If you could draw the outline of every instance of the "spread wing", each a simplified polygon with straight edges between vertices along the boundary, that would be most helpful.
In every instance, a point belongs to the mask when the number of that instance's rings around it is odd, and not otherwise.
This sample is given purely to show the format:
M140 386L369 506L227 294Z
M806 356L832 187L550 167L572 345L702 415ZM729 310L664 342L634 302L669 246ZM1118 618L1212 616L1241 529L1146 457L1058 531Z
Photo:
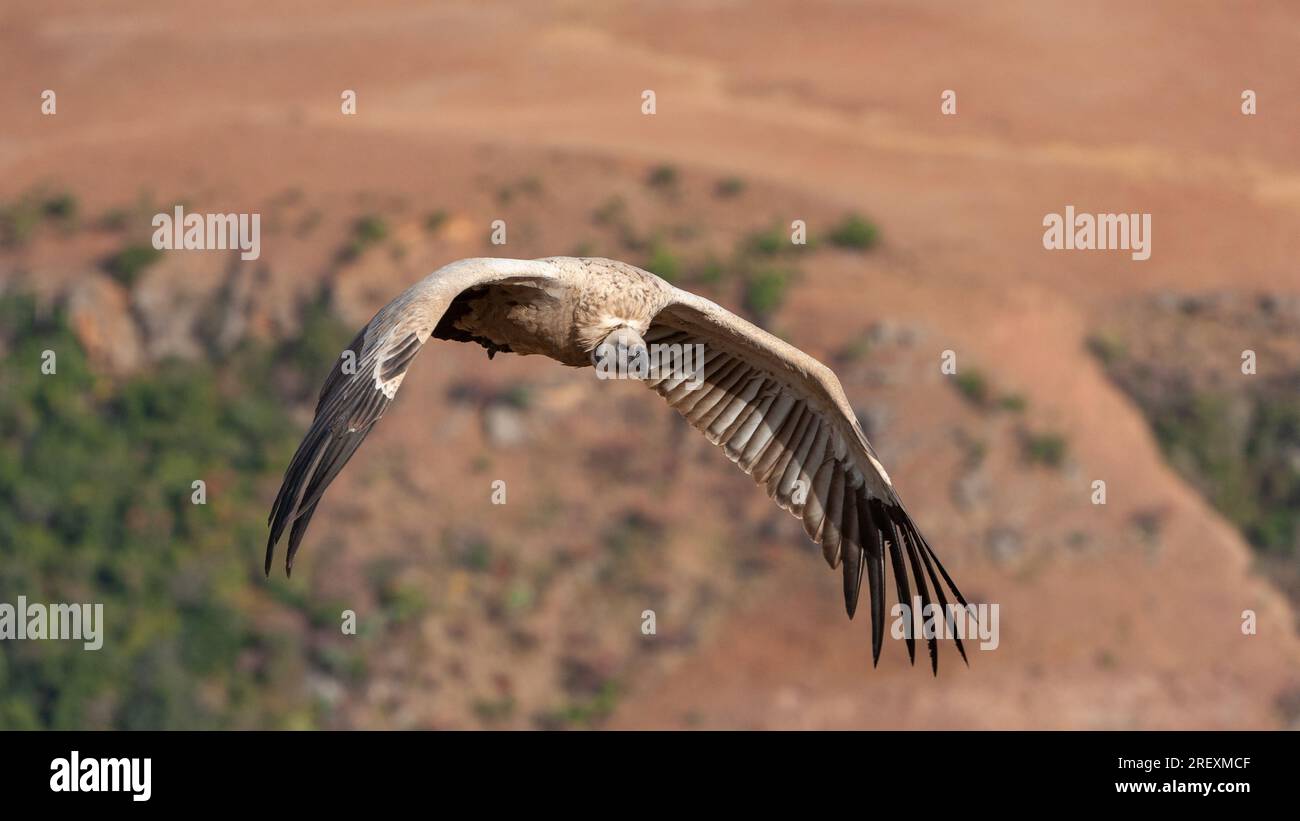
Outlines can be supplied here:
M418 282L379 311L341 354L322 387L313 422L289 464L269 518L270 531L264 568L269 575L274 551L286 528L290 528L285 573L290 573L299 546L323 494L388 408L414 359L456 297L472 288L508 283L538 283L555 276L548 262L484 258L463 260L444 267Z
M703 345L704 355L684 375L681 368L663 368L646 383L758 483L778 505L801 519L808 536L821 545L825 559L832 568L842 567L845 604L850 619L854 616L865 569L871 606L873 663L879 660L885 621L885 553L889 555L898 600L912 607L911 587L914 583L923 606L931 604L932 590L943 613L947 613L946 586L964 608L966 601L902 505L890 479L867 440L834 373L815 359L710 301L675 288L672 301L656 316L644 337L647 343ZM937 640L928 639L932 667L937 674ZM909 657L915 662L915 637L906 637ZM959 638L955 644L964 661L965 652Z

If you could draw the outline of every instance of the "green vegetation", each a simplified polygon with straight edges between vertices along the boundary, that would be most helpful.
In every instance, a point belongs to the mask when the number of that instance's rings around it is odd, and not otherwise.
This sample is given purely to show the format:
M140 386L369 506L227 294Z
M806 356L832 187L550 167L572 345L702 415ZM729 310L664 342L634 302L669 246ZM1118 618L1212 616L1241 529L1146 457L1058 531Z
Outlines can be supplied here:
M558 709L536 716L535 720L538 726L545 729L564 729L568 728L587 729L599 726L611 715L617 705L621 690L615 681L606 681L600 687L598 691L589 696L577 699Z
M1110 375L1142 408L1167 462L1243 533L1295 601L1300 601L1300 585L1293 560L1300 545L1300 374L1293 364L1283 364L1275 376L1253 376L1238 383L1223 384L1211 373L1180 362L1172 348L1183 346L1182 335L1162 331L1154 320L1145 316L1133 326L1142 337L1109 329L1090 335L1086 345ZM1196 314L1203 300L1189 295L1176 306L1181 314Z
M747 273L745 279L745 288L743 298L744 306L762 323L768 322L784 302L790 285L796 275L790 270L774 267L762 267Z
M626 220L626 201L618 195L613 195L605 201L592 212L592 222L599 226L615 226Z
M678 173L675 167L668 165L660 165L651 169L647 177L646 184L652 188L663 190L670 190L676 187L678 180Z
M421 588L398 582L395 577L390 577L374 590L386 621L396 624L409 622L427 611L428 607L425 591Z
M73 224L76 220L78 213L78 202L74 195L68 192L61 193L49 196L42 202L42 211L45 217L67 225Z
M615 232L621 245L628 251L645 251L650 244L639 236L628 211L626 202L621 196L615 195L607 199L593 211L591 216L593 224L603 228L608 228Z
M850 363L863 360L870 354L875 346L870 332L860 332L834 354L837 362Z
M128 288L134 285L145 270L160 260L163 252L149 243L135 243L127 246L106 260L104 266L108 273Z
M297 238L304 238L310 236L319 226L323 219L323 215L320 209L313 208L306 211L294 228L294 233Z
M495 196L499 204L504 205L510 204L517 194L524 195L535 198L540 196L544 189L540 178L532 175L501 186L497 190Z
M657 240L652 243L649 257L643 265L645 269L661 277L669 282L677 282L680 278L682 267L680 260L671 250L666 243Z
M0 206L0 247L7 248L20 247L29 241L43 221L50 221L66 229L75 227L78 214L78 201L74 195L65 191L51 194L38 190L24 194L8 205Z
M722 263L712 258L708 258L692 266L688 279L693 283L708 286L715 286L721 283L726 275L726 271Z
M850 214L832 229L828 236L829 242L838 247L856 250L867 250L875 246L879 240L879 232L877 227L857 214Z
M989 401L991 392L987 379L981 371L974 369L966 369L955 375L953 383L964 398L979 407L986 407Z
M1300 393L1284 388L1275 394L1265 393L1250 399L1215 393L1196 393L1176 399L1152 416L1154 431L1167 460L1223 513L1239 527L1251 543L1262 550L1289 555L1294 553L1300 530L1300 420Z
M963 462L966 467L973 470L983 464L988 454L988 445L987 440L976 438L964 441L964 455Z
M329 706L311 696L306 684L309 671L352 679L364 673L364 663L339 632L339 613L301 592L311 575L305 567L289 586L281 577L268 582L261 573L268 500L301 432L285 408L313 392L306 387L279 392L289 368L324 374L350 335L317 306L308 311L301 342L276 346L244 344L218 370L203 362L168 362L152 373L116 382L94 372L61 314L38 313L33 298L11 294L0 299L0 348L8 353L0 377L0 583L7 602L22 594L41 602L96 602L104 604L103 648L90 653L74 641L0 641L0 728L214 728L319 726L329 721ZM39 366L45 349L57 353L57 373L44 375ZM194 481L206 482L206 504L193 504ZM313 633L304 623L329 628Z
M448 549L454 564L466 570L478 573L486 572L490 568L493 558L492 546L485 538L474 536L463 540L451 538L446 539Z
M1028 406L1028 402L1023 394L1015 393L1002 395L998 401L998 407L1003 410L1016 413L1024 412Z
M1127 355L1126 347L1122 339L1110 334L1096 334L1089 337L1086 342L1088 350L1105 366L1115 365Z
M1022 452L1024 459L1031 464L1054 468L1059 468L1064 464L1069 444L1063 435L1051 432L1040 432L1024 431L1021 436Z
M480 699L474 701L472 707L475 714L483 724L494 724L508 720L514 715L516 704L514 697L506 695L496 699Z
M499 401L508 406L520 410L526 410L533 404L533 387L526 383L515 383L502 392Z
M18 247L29 241L40 221L40 212L29 199L23 198L12 204L0 208L0 246L8 248Z
M340 258L346 261L354 260L372 246L381 242L389 236L390 230L388 224L381 216L370 214L361 217L354 224L352 238L340 253Z
M431 234L436 234L442 227L448 219L448 215L445 210L439 209L427 214L424 220L424 229Z
M812 239L798 245L792 241L792 236L785 222L779 221L769 228L749 234L740 244L738 251L743 256L772 257L784 254L799 253L812 250L816 244Z
M535 197L539 196L543 193L544 187L539 177L535 176L528 176L518 180L514 185L515 190L525 195Z
M778 224L769 229L750 234L743 243L743 251L760 256L774 256L796 247L790 242L790 238L783 229L782 225Z
M114 207L105 212L98 220L98 225L102 230L118 232L126 230L130 226L133 214L130 209L122 207Z
M738 177L733 176L720 179L715 186L715 194L720 198L733 198L743 193L746 188L746 184L744 180Z
M1011 393L996 396L993 387L985 374L978 369L968 368L954 375L953 384L962 396L974 406L983 409L995 408L1019 414L1027 409L1028 403L1023 394Z

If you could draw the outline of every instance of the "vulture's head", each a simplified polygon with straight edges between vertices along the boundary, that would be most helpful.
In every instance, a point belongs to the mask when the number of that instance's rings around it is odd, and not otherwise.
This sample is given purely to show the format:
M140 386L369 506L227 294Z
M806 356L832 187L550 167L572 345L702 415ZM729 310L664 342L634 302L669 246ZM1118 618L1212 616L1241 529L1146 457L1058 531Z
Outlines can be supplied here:
M648 350L645 342L637 332L628 326L619 326L605 337L591 352L592 363L599 369L604 361L606 367L616 366L620 368L635 367L637 360L648 361Z

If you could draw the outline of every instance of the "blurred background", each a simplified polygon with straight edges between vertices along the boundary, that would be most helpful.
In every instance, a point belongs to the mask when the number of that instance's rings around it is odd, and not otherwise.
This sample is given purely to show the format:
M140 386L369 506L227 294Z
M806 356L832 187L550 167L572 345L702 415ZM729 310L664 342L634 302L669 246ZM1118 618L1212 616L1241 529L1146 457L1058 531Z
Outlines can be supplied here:
M0 599L105 603L104 649L67 642L0 642L0 728L1271 728L1300 726L1300 530L1300 107L1300 8L1283 3L555 2L49 2L0 8ZM970 600L1000 604L1001 645L964 665L944 646L937 680L891 640L873 671L868 624L845 620L839 584L797 525L644 387L449 342L429 346L385 419L325 498L290 578L261 574L266 514L324 375L353 333L406 284L459 257L605 255L640 265L749 317L833 366L911 510ZM261 256L152 249L150 218L180 204L188 211L262 214ZM1151 212L1153 253L1044 251L1042 217L1070 205L1082 212ZM794 219L808 224L807 247L787 242ZM508 224L507 245L488 242L495 219ZM341 633L341 611L356 611L358 635ZM40 374L43 350L57 352L57 375ZM1244 89L1257 93L1258 115L1240 113ZM493 481L506 481L507 504L490 504ZM1258 373L1240 372L1244 349L1257 352ZM642 611L655 610L657 634L642 635ZM956 376L939 372L943 351L957 355ZM190 504L194 480L206 482L207 504ZM946 89L956 91L956 116L939 112ZM56 92L57 114L41 114L43 90ZM356 114L341 113L343 91L356 92Z

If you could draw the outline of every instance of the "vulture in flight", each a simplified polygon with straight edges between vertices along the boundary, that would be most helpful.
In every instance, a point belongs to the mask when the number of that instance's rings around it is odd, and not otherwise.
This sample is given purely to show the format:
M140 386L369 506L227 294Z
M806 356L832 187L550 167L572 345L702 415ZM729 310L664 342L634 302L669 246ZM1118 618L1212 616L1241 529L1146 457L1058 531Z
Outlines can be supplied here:
M377 312L342 354L323 384L312 424L288 466L270 515L265 569L269 575L275 548L288 529L287 574L324 492L388 408L418 352L431 338L478 343L490 353L541 354L571 367L592 367L598 355L645 356L652 346L691 345L704 352L689 374L661 367L643 380L765 490L777 505L799 518L831 568L841 568L847 616L854 617L865 570L871 609L873 663L878 663L885 626L887 553L898 601L911 607L913 584L924 607L937 597L939 613L949 613L945 584L963 608L969 605L901 503L892 482L862 430L834 373L819 361L708 300L675 287L647 271L610 259L556 257L536 260L481 258L460 260L431 273ZM936 639L928 638L932 668L937 672ZM909 656L915 663L915 637L905 635ZM955 646L966 659L959 637Z

